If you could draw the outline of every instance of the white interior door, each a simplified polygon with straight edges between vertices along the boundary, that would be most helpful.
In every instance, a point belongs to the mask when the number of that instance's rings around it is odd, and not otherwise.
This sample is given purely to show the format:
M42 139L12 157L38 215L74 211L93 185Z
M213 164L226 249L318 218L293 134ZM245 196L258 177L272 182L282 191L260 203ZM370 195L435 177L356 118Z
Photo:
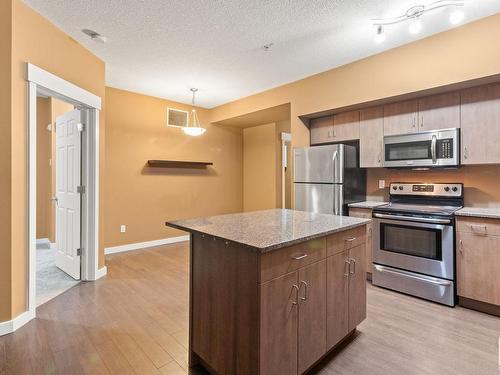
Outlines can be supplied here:
M81 199L78 187L81 182L81 111L73 110L61 116L56 119L56 205L56 246L57 250L56 261L56 266L74 278L80 280L81 258L78 250L81 245Z

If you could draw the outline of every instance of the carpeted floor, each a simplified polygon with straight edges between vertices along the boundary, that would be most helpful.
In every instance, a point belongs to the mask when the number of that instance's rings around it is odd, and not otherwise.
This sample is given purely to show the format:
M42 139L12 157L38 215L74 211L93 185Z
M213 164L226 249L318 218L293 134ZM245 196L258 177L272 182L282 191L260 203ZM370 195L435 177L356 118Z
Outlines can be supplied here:
M74 279L56 267L56 250L54 244L44 243L37 243L37 250L36 259L37 263L36 282L36 294L37 306L39 306L78 284L80 282Z

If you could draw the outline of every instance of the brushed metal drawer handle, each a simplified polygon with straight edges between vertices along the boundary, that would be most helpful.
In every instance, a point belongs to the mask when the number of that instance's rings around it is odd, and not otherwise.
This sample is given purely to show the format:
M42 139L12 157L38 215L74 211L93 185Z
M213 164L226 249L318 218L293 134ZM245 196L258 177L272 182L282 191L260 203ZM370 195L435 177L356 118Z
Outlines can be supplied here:
M303 255L293 256L292 255L292 259L295 260L300 260L305 258L309 255L307 254L301 254Z
M295 301L292 301L292 305L294 306L298 305L299 294L300 290L298 286L294 284L293 286L292 284L292 288L291 292L292 294L294 289L296 292L296 296Z
M351 238L346 238L345 241L348 242L352 242L356 240L358 238L354 237L349 237Z

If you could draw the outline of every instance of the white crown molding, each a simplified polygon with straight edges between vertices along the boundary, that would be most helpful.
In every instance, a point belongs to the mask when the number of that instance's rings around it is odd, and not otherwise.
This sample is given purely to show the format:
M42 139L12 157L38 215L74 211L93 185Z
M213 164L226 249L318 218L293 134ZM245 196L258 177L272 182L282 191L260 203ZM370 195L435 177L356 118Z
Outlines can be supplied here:
M105 254L111 254L130 251L142 249L150 247L161 246L163 245L176 243L180 242L189 241L189 235L184 235L186 236L181 236L168 238L164 239L149 241L145 242L129 244L105 248Z

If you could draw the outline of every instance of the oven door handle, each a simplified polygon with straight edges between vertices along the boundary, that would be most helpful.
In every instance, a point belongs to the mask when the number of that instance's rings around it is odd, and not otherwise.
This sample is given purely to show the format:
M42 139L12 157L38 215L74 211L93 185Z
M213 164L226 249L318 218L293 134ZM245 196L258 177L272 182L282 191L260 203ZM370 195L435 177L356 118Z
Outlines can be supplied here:
M373 216L377 218L388 219L406 221L421 222L425 223L444 224L450 224L452 220L448 219L443 219L431 218L419 217L419 218L397 215L392 215L386 214L374 213Z
M427 276L422 275L422 276L414 274L414 273L401 270L393 270L383 266L374 264L374 268L378 271L384 273L389 273L397 275L400 275L420 281L442 286L452 286L452 281L441 280L433 277Z

